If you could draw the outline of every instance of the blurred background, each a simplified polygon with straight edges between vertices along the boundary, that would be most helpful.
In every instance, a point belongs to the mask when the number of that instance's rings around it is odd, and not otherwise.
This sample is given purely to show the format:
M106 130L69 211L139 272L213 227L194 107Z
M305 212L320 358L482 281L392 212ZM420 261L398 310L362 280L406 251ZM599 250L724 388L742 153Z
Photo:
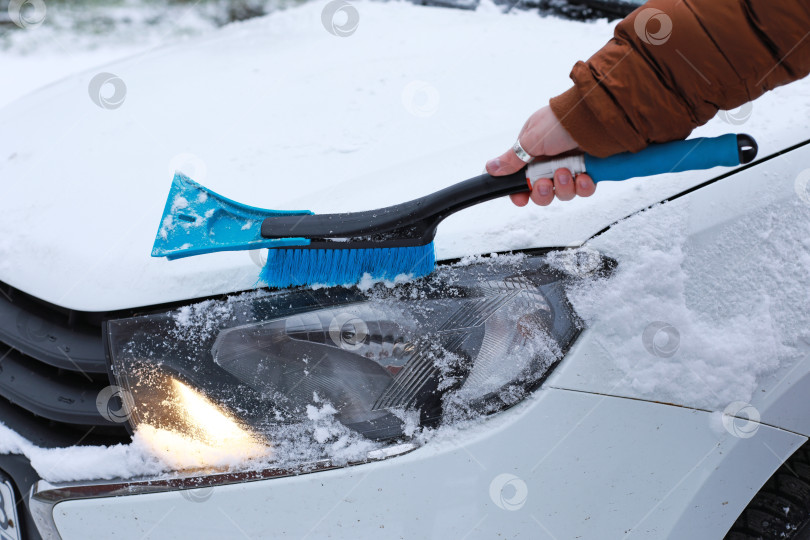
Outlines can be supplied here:
M0 71L3 75L3 82L0 86L0 107L42 86L71 74L88 69L165 44L211 32L222 26L265 15L312 0L0 0ZM464 9L476 9L481 2L494 3L503 11L520 10L534 10L541 16L556 16L579 19L614 18L623 17L644 0L409 0L416 4Z

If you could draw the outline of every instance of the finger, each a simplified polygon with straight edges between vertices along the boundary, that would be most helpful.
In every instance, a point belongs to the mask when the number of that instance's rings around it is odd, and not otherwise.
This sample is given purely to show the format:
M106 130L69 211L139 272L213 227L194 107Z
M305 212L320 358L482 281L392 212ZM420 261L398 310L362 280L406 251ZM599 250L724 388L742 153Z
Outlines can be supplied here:
M554 197L553 183L551 179L545 178L541 178L536 181L532 190L530 198L536 204L542 206L546 206L550 204Z
M519 159L513 150L509 148L509 150L497 158L495 158L487 162L486 169L489 174L495 176L500 176L513 173L524 167L526 163Z
M562 168L555 171L554 176L554 180L555 194L558 199L562 201L568 201L572 199L576 196L576 188L574 183L574 179L570 171L566 168Z
M529 201L529 192L523 192L510 195L510 198L515 205L521 207L526 206Z
M576 194L581 197L588 197L594 194L596 188L596 184L588 174L579 174L576 178Z

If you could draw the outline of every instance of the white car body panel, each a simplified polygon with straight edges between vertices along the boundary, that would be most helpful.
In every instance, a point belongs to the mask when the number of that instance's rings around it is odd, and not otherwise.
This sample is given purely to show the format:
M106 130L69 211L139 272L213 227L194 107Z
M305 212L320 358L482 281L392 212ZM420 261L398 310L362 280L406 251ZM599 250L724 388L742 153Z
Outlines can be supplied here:
M792 241L801 242L810 237L810 224L805 215L810 202L799 197L800 172L810 166L810 145L805 145L785 155L777 157L704 187L670 203L686 212L689 231L682 268L688 268L690 279L707 281L708 285L700 288L702 297L685 300L694 304L694 316L718 320L737 315L742 308L728 297L728 287L713 287L718 278L730 283L736 294L775 303L768 311L798 314L791 320L760 321L749 328L751 332L771 336L766 325L780 324L783 343L787 349L778 353L768 349L763 362L777 356L778 368L754 381L755 385L738 398L753 405L761 416L762 422L810 436L810 411L805 404L810 387L810 336L807 325L809 280L807 272L809 263L798 244L792 252L777 255L783 259L775 261L769 258L773 245L782 240L779 221L769 229L754 219L756 210L770 211L773 215L782 214L797 222L793 225L806 232ZM622 382L630 373L620 365L625 361L607 342L615 343L617 330L608 323L598 323L582 334L564 361L547 380L546 386L640 399L664 401L687 407L706 408L706 403L692 400L682 392L652 394ZM609 232L587 243L591 247L609 254ZM624 338L641 342L642 328L651 320L636 320L637 331L628 333ZM725 249L731 234L747 245L746 249ZM777 293L788 284L795 284L799 293L794 295ZM660 267L650 262L649 273L664 273L672 269ZM711 405L710 410L721 410L731 399ZM712 387L715 393L721 393L718 383L699 381ZM806 212L804 216L794 213L798 210ZM682 360L676 354L671 361ZM779 280L773 279L777 269Z
M0 280L50 303L82 311L107 311L185 300L253 288L258 278L257 255L243 252L214 254L170 262L149 257L174 168L180 167L213 190L243 203L274 209L307 209L318 212L363 210L402 202L481 173L486 159L508 149L525 117L570 84L567 75L576 60L585 58L610 38L613 26L604 21L588 24L522 13L505 15L482 8L473 12L390 3L357 2L362 22L354 35L340 39L325 31L320 20L321 4L313 3L226 28L210 37L168 47L65 79L0 110L0 175L6 207L0 218ZM720 173L721 169L599 185L599 196L547 207L515 208L505 199L482 204L451 217L439 227L436 244L439 259L532 247L577 245L615 220ZM796 114L775 123L786 102L797 103L810 85L804 82L778 90L759 100L744 127L716 120L694 134L710 136L732 131L750 131L759 141L763 155L810 137L810 127ZM88 83L100 70L120 77L127 85L126 101L116 110L100 109L88 96ZM542 69L533 69L519 50L549 50L555 51L542 57ZM421 87L427 103L407 99ZM199 159L174 158L191 153Z
M470 429L457 430L408 454L385 461L317 473L217 487L194 503L179 492L68 501L55 505L54 519L64 540L93 537L125 539L211 537L284 538L501 538L720 538L766 479L807 438L762 425L752 438L737 438L724 431L710 413L638 401L548 388L519 405ZM511 482L502 492L495 488L495 500L490 495L492 483ZM525 500L521 495L521 482L525 483Z

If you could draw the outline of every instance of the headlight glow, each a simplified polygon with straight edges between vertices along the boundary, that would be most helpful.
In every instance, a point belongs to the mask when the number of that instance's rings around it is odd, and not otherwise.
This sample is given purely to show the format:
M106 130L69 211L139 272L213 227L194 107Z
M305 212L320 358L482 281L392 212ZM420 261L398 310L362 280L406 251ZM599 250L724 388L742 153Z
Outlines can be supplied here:
M138 426L138 433L154 453L169 461L172 466L179 469L205 467L262 457L271 454L271 448L229 413L186 384L174 378L168 378L166 386L168 391L161 404L164 422L161 428L144 422Z
M245 430L239 426L232 416L191 388L176 379L172 379L172 389L177 401L176 405L181 411L184 419L193 433L193 438L204 444L216 447L234 447L251 446L257 444L256 439Z

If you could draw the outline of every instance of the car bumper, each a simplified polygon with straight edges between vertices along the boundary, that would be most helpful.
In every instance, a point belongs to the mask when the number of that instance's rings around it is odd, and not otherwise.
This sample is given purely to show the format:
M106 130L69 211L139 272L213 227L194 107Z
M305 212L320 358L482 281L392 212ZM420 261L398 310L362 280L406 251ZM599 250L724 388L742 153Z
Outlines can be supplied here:
M806 437L761 424L751 438L737 438L724 430L718 414L649 402L545 387L520 405L474 425L439 434L423 446L399 456L375 462L305 474L289 475L271 470L252 476L222 475L213 487L186 490L206 478L107 484L35 484L30 499L38 525L46 538L185 538L190 537L307 538L561 538L676 537L721 538L758 489Z

